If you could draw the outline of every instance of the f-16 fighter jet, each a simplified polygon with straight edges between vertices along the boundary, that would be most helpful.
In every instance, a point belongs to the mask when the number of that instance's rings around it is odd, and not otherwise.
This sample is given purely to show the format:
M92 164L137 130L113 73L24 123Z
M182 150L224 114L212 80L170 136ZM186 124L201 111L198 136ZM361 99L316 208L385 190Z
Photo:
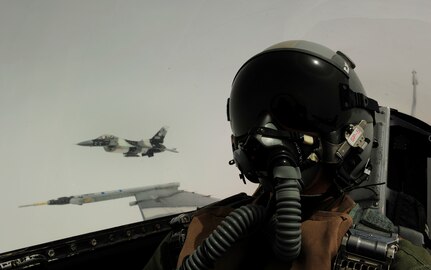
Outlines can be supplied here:
M103 147L105 151L109 152L113 152L122 153L126 157L138 157L139 155L144 156L152 157L156 153L167 151L178 153L177 148L168 148L163 145L164 138L167 132L168 126L163 126L151 139L145 139L138 141L136 141L120 138L113 135L102 135L95 139L85 141L78 143L78 145L85 146L98 146Z

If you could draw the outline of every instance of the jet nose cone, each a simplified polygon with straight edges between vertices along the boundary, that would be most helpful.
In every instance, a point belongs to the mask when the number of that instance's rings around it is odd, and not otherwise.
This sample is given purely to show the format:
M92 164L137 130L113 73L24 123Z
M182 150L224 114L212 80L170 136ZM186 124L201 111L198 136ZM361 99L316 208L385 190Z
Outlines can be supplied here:
M76 145L85 146L92 146L94 145L93 140L87 140L85 141L80 142Z

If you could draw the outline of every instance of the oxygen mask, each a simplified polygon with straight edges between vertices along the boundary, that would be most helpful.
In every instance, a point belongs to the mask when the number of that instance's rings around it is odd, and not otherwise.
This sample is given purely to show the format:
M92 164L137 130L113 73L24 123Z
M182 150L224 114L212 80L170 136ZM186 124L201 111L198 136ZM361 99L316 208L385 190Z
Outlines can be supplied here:
M252 182L259 183L267 187L271 184L274 177L273 172L273 167L288 166L298 168L300 171L305 170L319 162L321 150L318 138L292 130L279 130L273 123L269 122L260 127L251 129L248 134L239 138L234 138L233 148L233 153L234 159L231 164L235 163L241 172L241 178L246 178ZM300 183L302 188L307 185L301 178Z
M259 183L267 190L274 192L275 202L275 212L272 220L274 231L273 251L280 260L290 261L294 259L299 255L301 244L301 191L307 186L308 182L303 179L301 175L301 170L305 170L317 163L320 150L318 140L311 136L296 131L284 130L280 130L271 122L267 122L260 127L250 130L244 138L239 139L237 144L234 144L234 162L240 170L243 178L244 176L252 182Z

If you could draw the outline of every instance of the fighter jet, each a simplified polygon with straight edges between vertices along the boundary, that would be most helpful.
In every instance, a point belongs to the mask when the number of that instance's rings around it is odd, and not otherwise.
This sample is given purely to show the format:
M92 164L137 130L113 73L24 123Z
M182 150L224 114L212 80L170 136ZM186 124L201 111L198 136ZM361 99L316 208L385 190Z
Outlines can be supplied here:
M156 153L167 151L178 153L177 148L168 148L163 145L164 138L167 133L168 126L163 126L151 139L144 139L139 141L135 141L121 138L108 134L102 135L93 140L89 140L78 143L78 145L85 146L96 146L103 147L105 151L109 152L113 152L122 153L126 157L139 157L139 155L144 156L152 157Z

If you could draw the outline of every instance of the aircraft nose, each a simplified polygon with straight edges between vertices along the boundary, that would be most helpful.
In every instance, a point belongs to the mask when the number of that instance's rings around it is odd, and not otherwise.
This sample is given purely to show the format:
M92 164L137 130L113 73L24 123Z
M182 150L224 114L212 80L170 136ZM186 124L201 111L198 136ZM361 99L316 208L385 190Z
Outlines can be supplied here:
M76 145L85 146L94 146L93 140L88 140L80 142Z

